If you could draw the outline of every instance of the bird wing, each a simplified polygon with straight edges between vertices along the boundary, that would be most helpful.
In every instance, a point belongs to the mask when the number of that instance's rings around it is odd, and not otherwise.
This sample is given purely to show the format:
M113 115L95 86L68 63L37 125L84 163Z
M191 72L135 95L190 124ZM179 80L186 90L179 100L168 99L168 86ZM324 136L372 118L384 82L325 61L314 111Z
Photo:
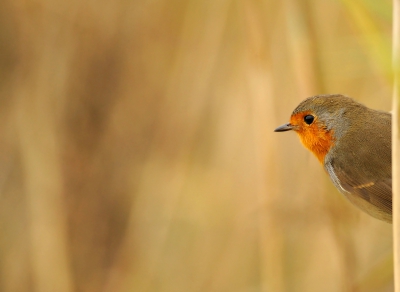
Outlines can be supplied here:
M364 174L362 175L358 172L349 173L343 170L339 165L335 165L333 161L325 163L325 167L336 187L355 205L369 214L379 219L386 221L391 222L392 212L392 180L390 174L378 174L373 177L369 177Z

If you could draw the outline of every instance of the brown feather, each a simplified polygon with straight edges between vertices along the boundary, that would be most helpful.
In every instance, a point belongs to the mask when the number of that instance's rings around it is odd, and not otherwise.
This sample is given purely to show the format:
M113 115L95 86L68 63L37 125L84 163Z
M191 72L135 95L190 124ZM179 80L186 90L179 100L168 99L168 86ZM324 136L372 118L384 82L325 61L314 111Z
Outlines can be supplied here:
M391 166L391 114L389 113L370 109L348 97L341 95L326 95L312 97L305 100L294 110L291 120L294 129L299 135L304 145L313 152L324 165L336 187L355 205L372 216L388 222L392 222L392 189ZM315 120L310 126L303 121L304 115L315 115Z

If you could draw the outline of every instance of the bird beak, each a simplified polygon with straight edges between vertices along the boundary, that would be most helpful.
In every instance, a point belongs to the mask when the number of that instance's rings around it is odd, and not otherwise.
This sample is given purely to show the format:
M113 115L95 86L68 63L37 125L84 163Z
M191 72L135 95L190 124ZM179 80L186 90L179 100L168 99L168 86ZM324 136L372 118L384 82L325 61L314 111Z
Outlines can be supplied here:
M289 123L285 124L284 124L275 129L274 132L282 132L286 131L293 130L294 126Z

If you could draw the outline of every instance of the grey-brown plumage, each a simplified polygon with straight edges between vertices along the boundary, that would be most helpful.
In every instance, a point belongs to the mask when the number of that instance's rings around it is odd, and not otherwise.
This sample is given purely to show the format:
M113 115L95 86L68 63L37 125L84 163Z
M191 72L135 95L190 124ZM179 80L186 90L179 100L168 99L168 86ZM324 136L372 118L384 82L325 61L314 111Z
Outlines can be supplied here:
M392 189L391 166L391 113L370 109L348 97L341 95L321 95L306 99L294 110L290 123L280 127L275 131L295 130L299 135L304 145L313 152L320 159L334 184L352 203L372 216L387 222L392 222Z

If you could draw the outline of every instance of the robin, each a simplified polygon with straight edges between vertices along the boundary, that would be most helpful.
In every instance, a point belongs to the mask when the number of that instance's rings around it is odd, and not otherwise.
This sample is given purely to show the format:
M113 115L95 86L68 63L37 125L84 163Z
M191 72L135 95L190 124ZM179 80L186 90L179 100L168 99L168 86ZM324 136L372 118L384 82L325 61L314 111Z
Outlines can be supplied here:
M294 131L298 134L303 145L313 153L323 165L334 185L349 201L362 210L374 217L387 222L392 222L392 187L391 164L391 113L371 109L344 95L336 94L334 95L321 95L308 98L300 103L291 115L290 122L275 129L275 132Z

